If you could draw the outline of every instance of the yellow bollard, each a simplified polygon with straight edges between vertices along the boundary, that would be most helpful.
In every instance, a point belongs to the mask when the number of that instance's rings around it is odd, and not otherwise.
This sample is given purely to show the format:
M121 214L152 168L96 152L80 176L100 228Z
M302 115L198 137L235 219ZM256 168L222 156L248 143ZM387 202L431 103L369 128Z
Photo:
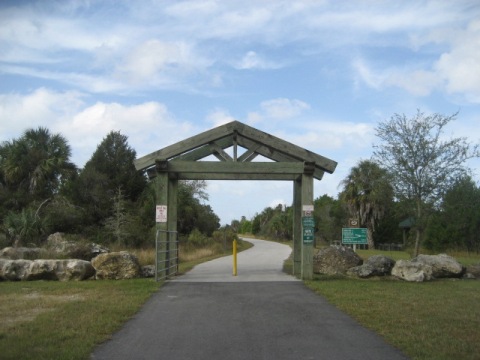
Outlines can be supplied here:
M233 241L233 276L237 276L237 242L235 238Z

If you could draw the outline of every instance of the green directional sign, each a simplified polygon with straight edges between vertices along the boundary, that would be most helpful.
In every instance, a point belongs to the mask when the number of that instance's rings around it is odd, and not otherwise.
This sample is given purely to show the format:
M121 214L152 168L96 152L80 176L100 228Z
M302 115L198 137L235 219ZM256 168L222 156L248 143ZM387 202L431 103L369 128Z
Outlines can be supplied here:
M365 228L343 228L342 231L342 243L345 244L367 244L367 229Z
M314 218L310 216L306 216L302 217L302 226L305 228L314 228L315 226Z
M303 235L303 243L306 244L313 244L314 240L314 230L315 224L313 216L303 216L302 219L302 225L303 231L302 229Z

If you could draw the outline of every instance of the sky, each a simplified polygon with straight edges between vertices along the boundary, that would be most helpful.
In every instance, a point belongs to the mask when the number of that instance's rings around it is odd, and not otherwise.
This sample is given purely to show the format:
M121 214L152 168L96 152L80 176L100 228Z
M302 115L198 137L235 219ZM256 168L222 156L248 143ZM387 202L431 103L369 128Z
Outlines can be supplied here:
M233 120L242 122L338 162L337 170L314 183L315 197L325 194L336 197L340 190L339 183L360 160L369 159L376 143L375 128L395 114L413 115L419 110L427 114L458 115L445 131L444 137L464 137L473 144L480 143L480 6L479 0L432 1L412 0L319 1L201 0L186 1L70 0L15 1L1 0L0 5L0 143L20 137L25 130L42 126L65 137L72 148L72 161L81 169L110 130L121 131L139 157ZM207 186L209 204L225 225L244 216L249 219L266 207L281 204L291 205L293 189L292 182L210 181ZM474 170L476 180L480 180L480 162L477 158L466 164Z

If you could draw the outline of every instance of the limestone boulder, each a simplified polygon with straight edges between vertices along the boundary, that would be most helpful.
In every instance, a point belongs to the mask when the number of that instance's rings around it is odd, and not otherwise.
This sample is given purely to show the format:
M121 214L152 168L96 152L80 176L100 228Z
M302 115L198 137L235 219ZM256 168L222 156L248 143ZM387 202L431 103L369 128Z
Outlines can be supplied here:
M141 276L145 278L150 278L155 277L155 265L146 265L141 267Z
M73 259L58 260L42 259L34 260L31 264L25 280L45 280L74 281L86 280L95 275L95 270L91 263L85 260Z
M314 273L333 275L338 274L346 274L347 270L356 266L362 265L363 259L350 248L341 246L330 246L320 250L317 254L314 255L313 264Z
M362 265L351 268L347 270L347 275L354 276L362 278L366 278L374 276L383 276L390 275L392 269L395 264L395 260L383 255L375 255L368 258L366 262Z
M82 280L86 280L93 277L95 274L95 269L91 263L91 262L85 260L75 259L71 259L66 261L68 262L65 264L64 271L61 277L59 275L59 280L64 281L69 281L73 280L77 281Z
M32 261L30 260L25 260L21 259L15 260L8 260L0 259L0 278L4 280L12 281L16 281L25 280L28 275L29 271Z
M431 266L420 262L416 262L412 260L398 260L392 270L391 274L396 277L402 279L406 281L415 282L421 282L431 280L433 277L433 270Z
M95 270L90 262L76 259L60 260L47 260L41 259L33 260L25 260L21 259L15 260L10 260L0 259L0 280L18 281L23 280L58 280L62 281L79 280L85 280L95 275Z
M462 277L465 272L465 268L452 257L445 254L441 254L437 255L420 255L411 260L399 260L397 262L392 270L392 275L407 281L426 281L438 278L457 278Z
M125 251L116 252L101 254L92 259L92 264L96 272L95 279L112 279L116 280L123 279L129 279L141 277L141 268L135 255Z
M13 260L20 259L24 259L33 260L41 257L42 250L41 248L21 247L6 247L0 251L0 258L8 259Z
M411 261L413 261L432 266L432 276L435 278L457 278L462 276L465 272L465 267L460 264L456 259L448 255L444 254L437 255L419 255Z
M58 233L58 232L48 236L46 246L48 250L57 254L64 257L80 259L89 261L100 254L109 252L111 251L107 248L95 243L90 243L75 241L70 241L66 239L63 233Z
M467 277L474 279L480 279L480 264L475 264L467 266L466 270L466 274L470 275Z

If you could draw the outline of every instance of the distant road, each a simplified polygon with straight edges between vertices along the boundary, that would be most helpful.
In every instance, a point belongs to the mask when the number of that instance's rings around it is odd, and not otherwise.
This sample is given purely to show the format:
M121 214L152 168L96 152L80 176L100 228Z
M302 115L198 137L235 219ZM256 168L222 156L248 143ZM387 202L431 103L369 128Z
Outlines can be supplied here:
M104 359L129 360L133 359L204 360L289 360L305 359L356 360L369 359L388 360L407 359L399 351L385 343L379 336L363 327L310 290L300 281L281 272L283 261L290 254L290 247L276 243L246 239L254 243L254 247L239 254L238 277L232 277L231 256L197 266L189 273L165 284L145 305L141 311L107 342L98 347L92 355L92 360Z

